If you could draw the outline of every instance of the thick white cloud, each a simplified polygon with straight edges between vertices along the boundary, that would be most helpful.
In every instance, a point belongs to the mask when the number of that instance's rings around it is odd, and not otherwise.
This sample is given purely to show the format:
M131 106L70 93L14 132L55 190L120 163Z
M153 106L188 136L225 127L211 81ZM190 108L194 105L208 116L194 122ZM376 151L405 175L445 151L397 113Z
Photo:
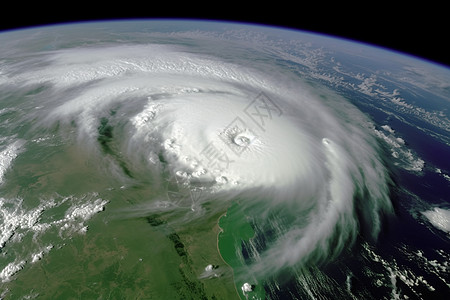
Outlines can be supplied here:
M443 231L450 234L450 210L437 207L434 208L434 209L423 212L422 213L434 227Z
M267 237L263 231L258 231L259 239L267 239L266 246L251 254L258 258L248 268L256 274L268 274L310 260L322 260L338 253L355 239L361 223L375 237L380 229L380 211L391 211L387 173L381 162L378 147L367 118L344 99L323 87L310 85L270 62L251 63L238 57L231 61L208 55L193 54L179 47L141 45L63 50L44 54L47 66L32 69L16 78L15 82L26 84L48 84L55 93L47 99L49 107L40 112L41 125L76 124L78 142L95 156L99 165L108 165L109 173L123 179L127 173L133 173L133 178L155 177L150 182L161 182L155 179L164 170L178 186L178 198L149 199L146 210L174 211L184 216L177 220L188 224L199 217L226 210L231 201L239 201L246 214L262 229L269 219L278 229L276 236ZM111 126L115 134L107 136L108 142L99 143L102 126ZM67 226L84 211L82 207L67 213ZM95 203L91 210L98 211L105 203ZM193 198L192 193L201 190L203 195ZM208 212L202 206L211 200Z

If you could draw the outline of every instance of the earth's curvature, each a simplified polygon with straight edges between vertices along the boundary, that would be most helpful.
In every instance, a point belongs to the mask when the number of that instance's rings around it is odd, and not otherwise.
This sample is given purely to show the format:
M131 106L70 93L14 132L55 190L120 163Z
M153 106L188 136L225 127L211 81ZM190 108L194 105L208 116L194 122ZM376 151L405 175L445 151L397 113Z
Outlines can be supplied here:
M448 196L450 181L450 69L402 54L362 44L298 31L233 23L172 20L82 23L0 33L0 299L422 299L446 297L450 289L450 208Z

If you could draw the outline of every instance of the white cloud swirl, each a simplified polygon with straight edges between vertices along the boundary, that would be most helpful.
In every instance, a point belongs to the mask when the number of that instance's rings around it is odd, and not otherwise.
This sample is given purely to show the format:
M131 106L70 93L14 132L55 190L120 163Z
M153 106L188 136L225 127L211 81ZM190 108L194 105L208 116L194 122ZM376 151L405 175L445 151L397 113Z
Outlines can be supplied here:
M257 227L263 229L268 221L278 223L275 236L266 236L260 232L258 238L264 240L248 267L250 272L269 274L311 259L321 260L338 253L353 241L360 229L374 236L379 232L382 212L391 211L388 174L382 163L376 140L366 117L344 99L320 86L312 86L270 61L254 63L238 57L231 61L212 55L195 54L181 47L154 45L134 45L62 50L43 54L46 64L10 79L19 84L49 84L53 91L47 101L47 109L41 110L41 126L76 123L78 142L98 157L99 164L107 164L121 180L130 176L134 181L159 182L158 188L164 188L161 181L143 179L169 172L181 187L189 191L203 191L194 204L188 192L182 198L148 199L147 212L154 210L175 210L185 216L180 221L187 223L206 214L225 210L231 201L238 201ZM213 212L203 209L204 204L212 202Z

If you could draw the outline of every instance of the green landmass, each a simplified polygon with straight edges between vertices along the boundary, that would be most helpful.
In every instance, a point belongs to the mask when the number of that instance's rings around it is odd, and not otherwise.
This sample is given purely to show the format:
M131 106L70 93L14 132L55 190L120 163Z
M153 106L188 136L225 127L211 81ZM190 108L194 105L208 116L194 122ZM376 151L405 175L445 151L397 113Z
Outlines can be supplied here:
M25 236L22 242L10 246L11 251L27 252L24 245L34 244L46 246L52 244L53 248L35 263L27 262L11 281L0 284L0 295L4 294L3 299L180 299L237 299L231 270L222 259L217 248L217 238L219 231L217 221L222 212L178 228L172 227L163 216L153 215L134 217L124 215L125 210L161 195L150 186L140 186L121 189L117 187L110 189L115 183L102 176L103 170L92 168L91 161L81 150L71 146L55 146L54 151L43 151L40 145L32 146L37 148L17 158L15 169L10 172L7 183L4 187L12 193L21 195L29 205L36 205L40 202L35 195L55 195L55 190L58 194L79 197L91 191L100 191L97 196L109 201L105 211L97 214L85 223L88 227L87 234L77 234L59 239L57 226L36 240L31 236ZM199 278L209 264L221 266L224 271L219 278ZM49 222L55 215L62 217L71 203L67 203L44 213L41 217ZM104 135L109 134L105 128ZM40 162L47 161L45 165Z

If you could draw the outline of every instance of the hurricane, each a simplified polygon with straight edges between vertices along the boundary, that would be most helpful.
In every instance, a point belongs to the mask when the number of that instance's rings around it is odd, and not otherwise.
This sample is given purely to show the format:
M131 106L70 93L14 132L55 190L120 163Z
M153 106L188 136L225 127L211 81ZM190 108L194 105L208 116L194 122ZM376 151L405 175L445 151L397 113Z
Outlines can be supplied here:
M41 106L30 113L36 124L32 130L63 131L105 176L128 187L145 185L160 192L158 196L120 212L126 217L159 214L172 226L187 227L201 219L225 212L232 203L236 203L254 229L253 247L241 268L256 278L278 274L284 269L330 260L352 244L360 233L375 240L381 228L383 217L392 212L389 187L391 183L371 121L345 98L326 88L302 78L261 55L252 60L192 51L190 46L164 44L106 45L46 51L27 58L26 66L33 66L26 72L17 72L9 79L16 86L46 86Z

